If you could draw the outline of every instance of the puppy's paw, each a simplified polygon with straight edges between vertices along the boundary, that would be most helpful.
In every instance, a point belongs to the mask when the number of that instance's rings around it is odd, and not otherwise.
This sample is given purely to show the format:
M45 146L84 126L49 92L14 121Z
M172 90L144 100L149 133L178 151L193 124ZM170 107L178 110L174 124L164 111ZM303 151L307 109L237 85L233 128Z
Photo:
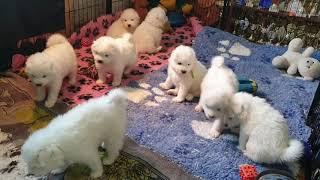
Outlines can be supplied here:
M192 94L188 94L186 97L187 102L188 101L192 101L194 97Z
M76 80L77 79L73 78L69 80L69 84L74 85L76 84Z
M210 131L210 134L209 134L212 139L218 138L219 137L221 133L220 132L216 130L214 130Z
M113 81L112 84L112 86L116 87L120 85L121 83L122 82Z
M50 108L54 106L56 102L54 101L48 100L45 102L45 106L48 108Z
M34 100L39 102L44 100L45 99L45 95L36 95L36 98L35 96Z
M171 88L165 83L160 83L159 86L160 87L163 89L167 90Z
M180 103L184 101L185 99L184 98L176 97L172 99L173 102Z
M96 171L92 171L90 175L92 178L97 178L102 176L103 172L103 170L94 170Z
M177 94L177 90L175 89L171 89L167 91L168 96L169 95L176 96Z
M50 172L54 175L57 175L62 173L66 170L64 169L57 169Z
M199 104L195 107L195 111L198 112L202 112L203 110L202 106Z
M104 157L102 161L104 165L108 165L112 164L115 160L112 158Z
M96 81L96 84L104 84L105 82L103 80L99 79Z
M157 49L157 53L158 52L162 50L162 46L158 46L160 47L157 47L156 51Z

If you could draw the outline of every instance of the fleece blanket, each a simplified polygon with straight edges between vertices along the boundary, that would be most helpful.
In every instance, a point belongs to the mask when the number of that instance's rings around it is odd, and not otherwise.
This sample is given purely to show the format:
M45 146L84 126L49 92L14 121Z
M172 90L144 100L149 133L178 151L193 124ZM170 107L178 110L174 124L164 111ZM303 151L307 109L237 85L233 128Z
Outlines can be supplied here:
M129 121L128 135L141 144L167 157L184 168L193 175L206 179L239 179L239 165L244 164L250 164L255 165L260 172L268 168L272 168L286 169L285 165L267 165L255 163L244 156L237 148L238 138L234 135L226 133L214 140L210 137L209 132L212 122L207 120L203 114L195 112L194 109L196 102L187 102L179 104L170 102L172 98L159 88L158 84L164 81L166 77L166 67L160 71L155 72L137 82L133 82L129 84L130 88L126 88L129 93L129 98L131 102L129 105ZM305 125L305 121L318 85L318 81L311 82L288 76L284 73L276 68L272 67L271 60L276 56L284 52L285 48L266 45L257 45L249 42L243 39L217 29L205 27L197 36L193 46L199 59L208 67L212 56L218 55L222 55L226 57L226 64L235 71L238 76L253 79L257 82L259 87L256 95L263 97L277 109L287 118L291 136L300 140L303 142L307 142L310 132L310 128ZM319 57L318 51L315 56Z

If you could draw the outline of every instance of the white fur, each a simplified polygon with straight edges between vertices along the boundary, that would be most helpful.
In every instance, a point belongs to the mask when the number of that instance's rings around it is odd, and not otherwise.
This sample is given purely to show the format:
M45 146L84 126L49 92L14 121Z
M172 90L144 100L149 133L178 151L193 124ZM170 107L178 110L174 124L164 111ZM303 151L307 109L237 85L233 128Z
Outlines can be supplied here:
M272 64L276 67L280 69L287 69L287 73L290 75L294 75L298 73L306 80L312 80L316 78L320 77L320 65L319 61L311 57L314 51L314 47L309 47L305 49L301 54L301 51L303 46L303 42L301 38L296 38L292 40L291 40L288 46L288 49L283 55L275 57L272 62Z
M135 50L135 47L132 41L132 35L126 33L120 38L113 38L106 36L101 37L95 41L92 46L92 50L99 78L97 81L98 84L105 83L106 79L106 73L113 73L113 79L112 86L120 86L123 74L129 74L134 66L137 60L137 54Z
M22 157L28 166L28 173L38 176L42 176L47 174L54 170L57 172L58 170L62 171L70 165L74 163L86 164L91 170L91 177L98 177L102 175L103 169L98 150L98 148L103 142L109 155L103 159L103 164L111 164L118 157L120 149L122 148L127 124L127 102L125 93L121 90L117 89L112 91L108 95L98 98L89 100L89 101L75 107L66 113L53 119L48 126L35 132L30 136L22 147Z
M66 38L59 34L55 34L50 36L47 42L47 48L43 52L39 52L32 55L27 59L26 66L25 70L28 76L36 87L36 95L35 100L39 101L43 101L46 96L46 88L48 88L48 97L45 103L45 107L52 107L56 103L59 92L64 78L68 75L70 84L75 84L76 80L77 68L77 62L75 53L73 48Z
M263 99L247 93L240 92L235 94L232 99L232 104L228 113L224 116L226 125L230 127L240 126L239 149L244 152L245 155L252 160L259 163L272 163L283 162L288 164L292 168L296 168L297 165L292 166L290 165L296 164L298 160L303 154L303 144L297 140L289 138L289 131L286 120L281 114L280 112L275 109ZM297 169L292 169L293 171L297 171ZM292 172L295 174L298 172Z
M160 45L164 26L168 21L168 19L164 10L160 7L156 7L156 8L151 9L148 13L145 19L137 28L133 34L133 39L138 53L156 53L162 49Z
M227 110L230 105L232 95L238 91L239 84L235 74L231 69L224 65L224 58L221 56L217 56L212 59L211 66L203 80L201 86L201 94L200 98L199 103L196 107L195 110L199 112L204 111L207 118L219 117ZM216 118L210 132L210 136L213 138L217 138L221 133L224 128L222 120L220 118Z
M138 26L140 22L140 18L138 14L134 9L130 8L127 8L129 9L124 10L121 15L119 19L117 20L108 28L107 35L108 36L115 38L119 38L123 36L122 35L126 33L130 33L132 34Z
M178 97L173 98L173 102L183 102L186 98L186 100L191 101L195 97L199 97L201 92L200 85L207 71L204 65L201 64L197 59L194 51L191 47L180 45L173 51L169 59L168 71L168 75L166 81L158 85L163 89L171 89L167 91L170 94Z

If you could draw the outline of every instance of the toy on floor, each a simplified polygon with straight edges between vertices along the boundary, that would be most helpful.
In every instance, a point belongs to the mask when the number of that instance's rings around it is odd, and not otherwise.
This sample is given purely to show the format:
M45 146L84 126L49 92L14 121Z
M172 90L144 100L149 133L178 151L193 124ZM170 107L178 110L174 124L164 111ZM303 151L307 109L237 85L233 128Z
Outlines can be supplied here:
M299 38L294 38L289 44L288 49L283 55L275 57L272 61L272 64L276 67L280 69L287 69L287 73L290 75L295 75L296 73L300 73L300 74L304 79L305 80L312 80L319 77L320 75L320 65L319 61L311 57L314 51L314 47L309 47L305 49L301 54L301 52L303 45L303 41Z
M256 176L257 178L258 173L255 166L246 164L242 165L240 165L240 174L241 180L256 180Z
M257 92L258 87L257 83L253 80L250 79L238 78L239 84L239 91L251 93L253 93Z
M148 0L131 0L133 4L133 8L136 10L140 17L140 19L142 22L145 18L148 12L148 7L149 3Z

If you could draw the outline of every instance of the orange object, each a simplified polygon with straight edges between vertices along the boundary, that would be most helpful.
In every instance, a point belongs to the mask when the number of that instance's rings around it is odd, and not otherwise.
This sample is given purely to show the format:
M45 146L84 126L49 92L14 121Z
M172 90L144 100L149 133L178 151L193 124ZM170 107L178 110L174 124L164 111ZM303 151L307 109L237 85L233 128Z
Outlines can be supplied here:
M145 18L148 12L148 9L147 8L149 4L148 0L132 0L133 5L134 3L133 8L136 10L140 17L140 21L143 21Z
M255 166L246 164L242 165L240 167L240 174L241 180L255 180L258 175L258 173Z

